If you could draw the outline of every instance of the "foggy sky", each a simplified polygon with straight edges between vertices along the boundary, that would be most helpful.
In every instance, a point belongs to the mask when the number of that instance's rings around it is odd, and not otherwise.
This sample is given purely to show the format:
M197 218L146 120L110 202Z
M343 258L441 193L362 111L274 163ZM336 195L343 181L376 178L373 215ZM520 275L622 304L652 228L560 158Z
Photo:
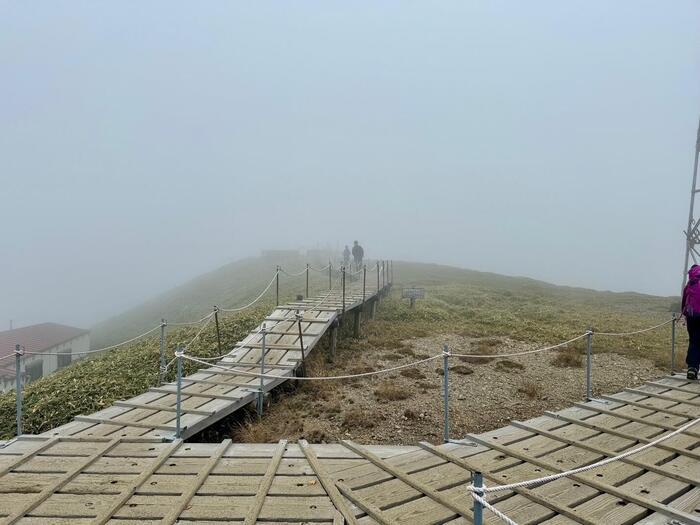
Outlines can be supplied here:
M0 8L0 174L2 237L0 245L0 329L49 320L87 326L198 274L267 247L307 247L361 240L368 256L444 263L592 288L674 294L679 287L695 137L700 109L700 4L696 1L458 1L448 2L4 2Z

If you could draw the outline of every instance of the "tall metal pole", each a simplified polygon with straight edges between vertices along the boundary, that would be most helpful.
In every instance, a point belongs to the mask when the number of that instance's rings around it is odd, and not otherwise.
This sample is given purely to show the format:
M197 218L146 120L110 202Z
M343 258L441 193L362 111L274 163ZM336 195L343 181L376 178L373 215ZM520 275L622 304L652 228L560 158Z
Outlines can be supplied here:
M329 259L328 270L329 286L329 290L332 290L332 264L330 260Z
M590 327L587 332L587 355L586 360L587 364L586 371L586 400L591 402L592 398L592 344L593 332Z
M697 188L698 162L700 154L700 122L699 120L695 154L690 202L687 228L686 232L686 247L683 274L683 282L681 290L681 295L687 281L687 272L692 249L694 248L696 235L693 234L693 227L695 196L700 189Z
M177 361L176 391L176 432L175 436L178 440L181 436L181 399L182 381L183 371L182 360L184 353L184 347L178 346L175 354Z
M159 369L159 384L163 385L166 366L165 351L165 340L166 334L165 332L167 324L166 320L163 318L161 319L160 342Z
M366 294L366 279L367 269L366 265L363 265L363 291L362 300L363 306L364 306Z
M385 266L385 261L382 261L382 284L384 288L386 285L386 273L385 269L386 265Z
M276 270L276 306L279 306L279 283L280 267L281 266L277 265Z
M264 408L264 376L263 378L265 366L266 342L267 329L265 323L263 323L261 331L262 336L261 343L261 362L259 390L258 394L257 405L257 413L258 417L262 417Z
M379 262L378 260L376 264L377 278L377 292L379 292L380 288L380 269Z
M346 271L345 266L341 266L342 284L342 310L343 314L345 313L346 303Z
M675 372L675 357L676 335L676 326L677 318L674 312L671 325L671 374L673 375Z
M308 298L309 296L309 265L307 262L306 267L306 284L305 297Z
M476 500L474 500L473 511L474 525L483 525L483 504ZM473 473L473 483L474 488L481 489L483 486L483 476L481 472L478 471ZM475 491L476 495L483 498L484 494L480 489L479 491Z
M449 354L449 349L446 343L443 348L443 360L444 390L443 394L444 400L444 436L443 438L445 443L449 443Z
M22 405L23 401L22 380L22 358L24 354L24 347L16 343L15 347L16 379L16 436L22 436Z
M302 374L305 375L305 349L304 345L303 336L302 325L303 313L301 313L297 309L295 316L298 326L298 330L300 346L301 354L301 364Z
M219 355L222 355L221 337L220 334L219 317L218 316L219 310L218 306L214 306L214 314L216 331L217 339L217 346Z

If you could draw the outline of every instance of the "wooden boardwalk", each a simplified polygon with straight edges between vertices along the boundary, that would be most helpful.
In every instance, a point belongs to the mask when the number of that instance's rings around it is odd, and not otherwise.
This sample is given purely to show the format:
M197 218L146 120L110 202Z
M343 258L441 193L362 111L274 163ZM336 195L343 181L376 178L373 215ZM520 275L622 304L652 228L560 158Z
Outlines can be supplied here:
M297 374L302 360L302 344L305 357L313 350L322 337L340 317L361 315L365 303L374 308L374 303L391 285L372 284L373 279L367 279L367 288L363 291L362 282L348 283L344 300L342 289L316 297L279 306L264 321L267 330L264 374L277 375L279 379L265 378L264 391L268 392ZM230 366L231 370L207 367L183 379L182 398L182 438L188 438L257 399L260 386L260 379L239 372L261 373L261 324L216 364ZM175 434L176 402L176 383L168 383L130 399L116 402L111 406L93 414L76 416L72 422L46 432L47 436L104 437L136 437L173 438ZM297 314L302 315L301 321L297 321Z
M472 500L465 490L474 469L483 472L487 485L503 484L540 477L591 463L645 443L700 416L700 385L677 376L663 378L608 397L605 402L589 402L476 436L466 436L471 444L396 446L363 446L351 442L323 445L281 442L276 444L189 443L111 433L104 435L25 436L0 449L0 523L48 524L222 524L298 524L302 523L353 524L463 524L472 522ZM519 524L671 525L700 523L700 428L695 427L641 453L585 473L529 488L489 496L489 501ZM485 523L500 523L499 519L485 511Z

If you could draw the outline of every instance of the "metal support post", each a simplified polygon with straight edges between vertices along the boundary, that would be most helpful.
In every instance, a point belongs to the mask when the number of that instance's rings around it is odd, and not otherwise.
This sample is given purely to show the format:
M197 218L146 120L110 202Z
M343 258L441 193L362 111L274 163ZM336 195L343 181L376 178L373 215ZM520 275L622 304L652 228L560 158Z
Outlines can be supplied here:
M483 525L483 504L476 500L474 500L473 511L474 525ZM472 484L474 488L479 489L483 488L483 476L481 472L477 471L473 473L473 482ZM484 497L484 494L482 490L475 491L477 496Z
M353 313L354 316L353 321L353 338L360 338L361 313L361 308L356 308Z
M444 390L443 396L444 398L444 442L449 443L449 357L450 355L448 346L446 343L443 348L443 360Z
M307 262L306 267L306 279L305 298L308 298L309 296L309 265Z
M676 324L678 319L674 312L671 325L671 374L673 375L675 372L675 357L676 335Z
M371 299L370 312L370 319L374 319L376 315L376 311L377 303L378 299L376 298L372 300Z
M302 325L301 325L303 317L303 313L301 313L297 309L295 316L298 326L299 341L300 345L301 353L301 365L302 375L305 375L305 349L303 340L303 336Z
M24 355L24 346L17 344L15 345L16 383L16 436L22 436L22 406L23 402L22 377L22 358Z
M364 305L366 297L366 278L367 270L366 265L363 265L363 293L362 298L363 308L364 310Z
M277 265L276 270L276 306L279 306L279 285L280 267L281 266Z
M342 280L342 311L343 315L345 313L346 305L346 270L345 266L342 266L341 270Z
M382 261L382 283L384 289L386 286L386 266L385 261Z
M329 362L334 362L335 358L336 351L337 345L337 335L339 323L337 318L330 324L330 343L329 354L328 358Z
M176 391L176 432L175 436L177 440L181 438L181 396L182 384L183 368L182 361L185 349L182 346L178 346L175 355L177 362Z
M264 377L262 377L264 374L265 364L266 342L266 336L268 332L265 323L263 323L261 331L262 338L261 341L261 362L260 375L261 373L257 402L257 413L258 417L262 417L264 408Z
M329 290L332 290L332 264L330 260L329 259L328 270L329 288Z
M380 267L379 262L378 260L376 264L377 280L377 293L379 293L380 289Z
M592 344L593 332L590 327L587 331L587 335L586 339L587 343L586 366L586 400L591 402L592 398Z
M159 369L159 383L161 386L164 382L164 379L166 366L165 353L165 340L166 334L165 332L167 324L166 320L163 318L161 319L160 342Z
M221 339L220 334L219 318L218 316L219 310L218 306L214 306L214 314L216 331L217 339L217 346L219 355L222 355Z

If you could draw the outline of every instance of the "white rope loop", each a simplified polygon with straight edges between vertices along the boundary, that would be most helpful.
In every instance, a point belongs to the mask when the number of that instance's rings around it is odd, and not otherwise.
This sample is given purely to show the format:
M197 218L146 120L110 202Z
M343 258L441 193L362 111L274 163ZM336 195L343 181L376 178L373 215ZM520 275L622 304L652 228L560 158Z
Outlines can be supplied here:
M647 332L654 330L676 321L675 317L671 319L663 322L654 326L634 331L626 332L592 332L597 336L615 336L620 337L625 336L629 336Z
M278 269L275 273L270 281L263 291L252 301L244 306L233 308L220 308L220 311L225 312L236 312L244 310L254 305L264 296L274 283L280 272Z
M459 354L451 353L450 355L454 357L485 358L497 358L518 356L532 354L550 350L563 347L588 336L588 332L585 333L558 344L537 349L526 351L504 354Z
M517 523L499 510L493 506L481 496L477 495L476 491L476 490L471 492L471 495L474 500L478 502L485 508L489 510L500 519L505 523L509 525L518 525Z

